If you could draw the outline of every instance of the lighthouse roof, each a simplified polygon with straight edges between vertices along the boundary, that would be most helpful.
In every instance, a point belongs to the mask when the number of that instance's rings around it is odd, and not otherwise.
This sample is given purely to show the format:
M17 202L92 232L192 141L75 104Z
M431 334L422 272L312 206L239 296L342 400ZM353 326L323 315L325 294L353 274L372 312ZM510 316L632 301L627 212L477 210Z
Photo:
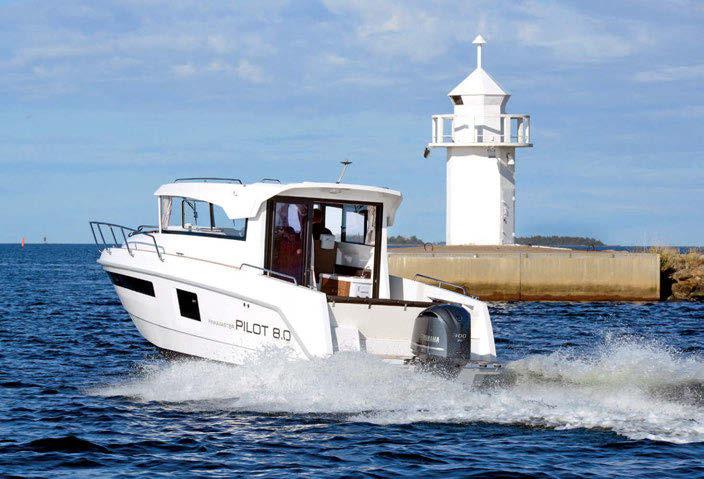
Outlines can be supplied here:
M500 95L505 96L509 94L501 88L501 86L481 67L477 68L459 84L448 93L448 96L467 95Z
M481 35L477 35L473 43L476 47L477 61L476 69L451 91L447 96L478 95L496 95L507 96L508 94L499 85L482 67L482 52L483 46L487 43Z

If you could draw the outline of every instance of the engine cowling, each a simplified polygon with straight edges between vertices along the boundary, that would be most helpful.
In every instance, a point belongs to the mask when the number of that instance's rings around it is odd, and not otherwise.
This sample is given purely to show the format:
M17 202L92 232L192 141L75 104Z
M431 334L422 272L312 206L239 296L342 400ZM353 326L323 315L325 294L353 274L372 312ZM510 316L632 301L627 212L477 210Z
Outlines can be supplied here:
M415 320L411 343L411 349L414 356L412 362L424 369L445 374L456 374L468 363L471 357L471 317L468 311L460 305L452 304L437 304L427 308L420 313Z

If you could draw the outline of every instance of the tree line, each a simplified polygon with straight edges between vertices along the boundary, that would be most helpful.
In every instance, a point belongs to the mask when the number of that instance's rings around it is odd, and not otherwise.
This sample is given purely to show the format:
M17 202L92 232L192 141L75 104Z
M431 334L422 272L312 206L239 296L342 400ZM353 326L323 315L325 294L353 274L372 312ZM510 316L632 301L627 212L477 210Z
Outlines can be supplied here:
M599 240L590 237L572 236L559 236L555 235L551 236L533 235L534 236L520 237L516 237L516 243L524 245L547 246L590 246L601 247L606 245Z
M554 235L550 236L536 235L531 236L516 237L516 243L524 245L545 246L558 246L562 247L573 246L578 246L599 247L606 246L604 243L597 239L589 237L573 236L562 236ZM415 235L408 237L400 235L388 237L388 243L391 245L422 245L427 243ZM443 244L442 242L432 244Z

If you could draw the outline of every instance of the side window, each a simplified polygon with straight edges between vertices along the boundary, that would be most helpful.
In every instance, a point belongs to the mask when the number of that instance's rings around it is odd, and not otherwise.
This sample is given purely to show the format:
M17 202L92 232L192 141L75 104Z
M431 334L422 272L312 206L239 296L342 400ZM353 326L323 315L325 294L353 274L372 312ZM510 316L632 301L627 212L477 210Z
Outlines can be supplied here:
M198 298L196 293L185 291L177 288L177 297L181 316L187 318L199 321L201 320L199 309Z
M245 239L246 235L247 220L243 218L234 219L230 219L221 206L216 205L212 205L213 215L213 224L212 233L221 233L226 236L241 239Z
M173 233L194 233L209 236L225 237L229 239L246 240L247 218L241 218L233 220L228 217L222 207L203 201L182 197L161 196L161 225L163 231Z
M335 241L342 241L342 208L338 206L326 205L325 210L324 224L327 229L335 236Z
M202 230L204 228L210 228L210 204L206 202L186 198L182 198L180 202L181 206L182 224L183 228L188 228L189 226L194 229Z
M161 223L162 229L167 230L181 229L182 220L181 213L181 202L182 198L167 196L161 196Z
M363 205L344 205L343 210L343 241L351 243L365 244L365 240L367 225L367 208Z

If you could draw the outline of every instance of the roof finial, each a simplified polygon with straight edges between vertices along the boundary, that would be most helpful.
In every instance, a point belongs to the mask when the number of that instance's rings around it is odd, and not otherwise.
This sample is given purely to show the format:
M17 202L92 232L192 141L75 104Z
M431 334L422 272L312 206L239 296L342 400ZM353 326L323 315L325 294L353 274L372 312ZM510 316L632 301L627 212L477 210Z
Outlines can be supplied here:
M478 69L482 69L482 50L483 46L486 42L484 38L480 35L476 35L478 36L474 39L473 44L477 45L477 67Z

